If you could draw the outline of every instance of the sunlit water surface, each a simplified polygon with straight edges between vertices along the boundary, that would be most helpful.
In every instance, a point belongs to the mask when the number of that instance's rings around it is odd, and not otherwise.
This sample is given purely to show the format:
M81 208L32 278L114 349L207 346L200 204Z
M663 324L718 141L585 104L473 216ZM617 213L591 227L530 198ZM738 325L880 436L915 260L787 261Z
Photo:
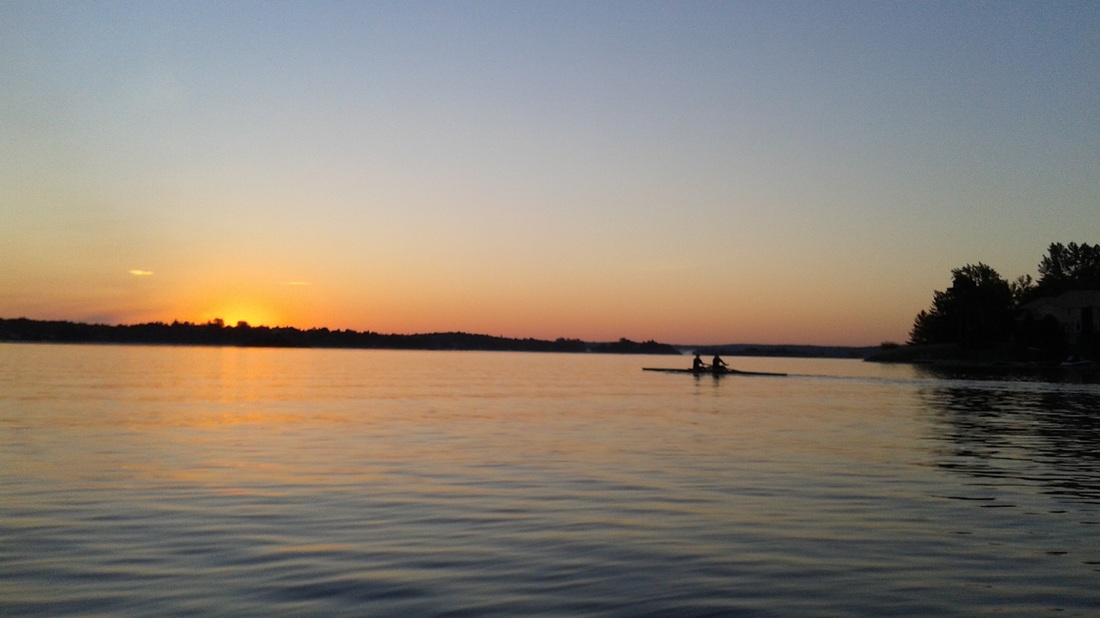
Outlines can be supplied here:
M0 344L0 615L710 615L809 616L1090 614L1100 611L1100 391L1095 385L937 379L909 367L834 360L730 358L736 368L790 372L787 378L693 376L642 372L642 366L686 366L691 358L494 353L24 345Z

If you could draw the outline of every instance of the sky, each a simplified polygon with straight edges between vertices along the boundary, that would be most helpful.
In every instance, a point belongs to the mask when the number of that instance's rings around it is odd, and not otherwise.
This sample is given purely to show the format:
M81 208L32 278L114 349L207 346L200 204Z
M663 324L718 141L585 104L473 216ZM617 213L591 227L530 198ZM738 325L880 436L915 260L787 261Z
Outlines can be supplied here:
M684 344L748 342L859 345L906 341L915 314L950 284L950 269L983 261L1009 280L1032 274L1051 242L1100 242L1100 2L1077 2L514 2L74 2L4 0L0 2L0 317L123 323L213 320L398 333L461 331L513 337L654 340Z

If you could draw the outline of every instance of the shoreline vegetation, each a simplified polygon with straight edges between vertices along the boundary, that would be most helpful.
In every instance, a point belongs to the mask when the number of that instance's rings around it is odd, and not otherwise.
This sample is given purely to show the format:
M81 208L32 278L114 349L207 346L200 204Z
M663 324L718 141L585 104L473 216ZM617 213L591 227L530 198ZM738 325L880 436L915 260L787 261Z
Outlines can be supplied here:
M582 340L561 338L550 340L512 338L457 332L418 334L381 334L377 332L312 328L253 326L243 322L231 327L218 319L208 323L174 322L170 323L156 322L131 325L108 325L56 320L36 320L22 317L14 319L0 318L0 342L19 343L186 345L249 347L380 349L482 351L682 355L686 353L748 357L864 359L880 350L879 346L829 346L786 344L675 345L652 341L637 342L624 338L614 342L587 342Z
M1068 377L1091 382L1100 380L1095 361L1100 359L1100 245L1071 244L1052 243L1038 265L1039 280L1025 274L1010 282L988 265L980 263L952 269L952 285L944 291L934 291L931 307L916 314L907 344L883 343L879 351L866 357L867 362L906 363L928 368L934 372L953 374L1028 376L1057 380Z
M174 345L286 348L318 348L538 352L681 355L681 350L674 346L654 341L636 342L624 338L614 342L587 342L576 339L559 338L551 341L531 338L514 338L457 332L417 334L383 334L371 331L333 330L326 328L310 328L253 326L243 321L231 327L219 319L203 324L175 321L171 323L156 322L130 325L113 325L22 318L10 319L0 318L0 342L31 343Z

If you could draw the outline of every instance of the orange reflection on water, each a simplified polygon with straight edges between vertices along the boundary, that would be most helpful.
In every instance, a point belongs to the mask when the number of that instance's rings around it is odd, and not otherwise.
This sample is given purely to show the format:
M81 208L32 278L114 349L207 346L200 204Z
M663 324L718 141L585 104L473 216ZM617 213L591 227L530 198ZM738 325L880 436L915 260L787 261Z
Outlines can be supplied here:
M858 456L874 466L890 460L890 440L858 430L867 406L844 395L844 384L827 382L784 393L792 408L783 414L762 414L779 390L791 388L796 381L656 375L640 372L641 365L688 363L682 356L652 359L579 355L161 347L74 346L63 355L52 385L56 417L42 419L77 432L74 442L88 446L65 455L68 462L90 470L119 470L149 482L204 486L235 495L280 495L288 485L390 488L412 483L435 496L459 495L488 490L456 482L440 471L507 484L540 483L539 478L584 478L591 470L646 469L655 457L671 455L709 461L764 461L793 470ZM736 359L741 367L782 371L783 359ZM663 471L654 468L648 490L660 489ZM826 391L831 405L819 404ZM66 400L67 391L81 399Z

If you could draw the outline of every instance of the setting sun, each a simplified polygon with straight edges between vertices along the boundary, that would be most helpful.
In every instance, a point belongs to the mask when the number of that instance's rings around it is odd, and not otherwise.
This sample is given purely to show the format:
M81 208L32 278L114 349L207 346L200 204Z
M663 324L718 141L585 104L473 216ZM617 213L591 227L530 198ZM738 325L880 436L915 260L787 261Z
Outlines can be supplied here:
M234 305L223 305L214 310L204 312L200 317L200 322L209 322L221 319L226 326L236 326L242 321L251 326L281 326L281 320L275 312L255 306L244 304L236 304Z

